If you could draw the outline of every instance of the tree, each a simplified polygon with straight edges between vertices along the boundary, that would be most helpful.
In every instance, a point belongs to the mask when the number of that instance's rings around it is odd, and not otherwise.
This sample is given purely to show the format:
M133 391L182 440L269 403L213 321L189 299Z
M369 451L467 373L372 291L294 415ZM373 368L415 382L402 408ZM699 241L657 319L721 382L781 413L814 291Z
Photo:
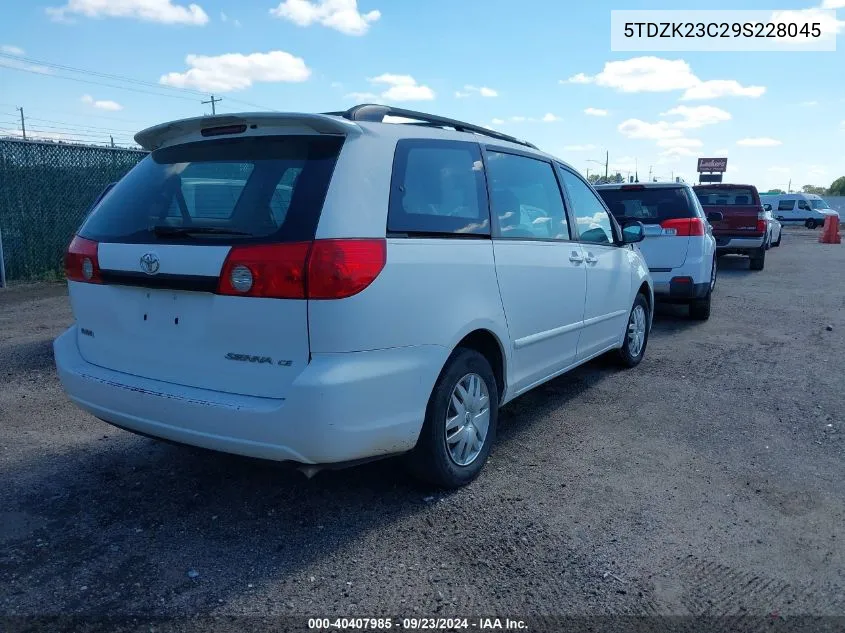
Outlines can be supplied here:
M597 174L593 173L595 174L590 174L588 178L589 182L594 185L598 183L598 182L604 178L601 175Z
M842 176L834 181L831 185L828 191L828 195L835 196L845 196L845 176Z
M812 185L805 185L801 188L803 192L809 194L824 195L828 192L826 188Z
M774 188L764 193L771 194L784 194L787 193L783 190L778 188Z

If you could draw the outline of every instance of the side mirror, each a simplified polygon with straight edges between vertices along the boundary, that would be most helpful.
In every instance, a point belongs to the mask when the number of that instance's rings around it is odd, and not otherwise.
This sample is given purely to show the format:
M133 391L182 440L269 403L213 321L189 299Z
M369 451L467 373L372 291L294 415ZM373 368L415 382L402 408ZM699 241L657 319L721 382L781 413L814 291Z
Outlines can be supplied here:
M643 241L645 237L645 232L644 225L638 221L634 221L626 224L622 229L623 244L631 244Z
M709 222L721 222L724 218L723 213L719 212L710 212L706 215Z

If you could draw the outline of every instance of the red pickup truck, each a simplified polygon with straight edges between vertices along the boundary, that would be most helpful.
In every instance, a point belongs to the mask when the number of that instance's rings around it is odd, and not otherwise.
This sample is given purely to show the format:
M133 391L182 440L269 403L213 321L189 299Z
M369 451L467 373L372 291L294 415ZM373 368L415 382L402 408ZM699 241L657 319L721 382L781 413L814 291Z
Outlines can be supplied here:
M751 270L763 270L765 261L767 225L762 204L757 189L753 185L725 184L716 184L698 185L693 188L706 214L721 213L723 220L711 222L713 234L716 240L717 255L738 254L749 256Z

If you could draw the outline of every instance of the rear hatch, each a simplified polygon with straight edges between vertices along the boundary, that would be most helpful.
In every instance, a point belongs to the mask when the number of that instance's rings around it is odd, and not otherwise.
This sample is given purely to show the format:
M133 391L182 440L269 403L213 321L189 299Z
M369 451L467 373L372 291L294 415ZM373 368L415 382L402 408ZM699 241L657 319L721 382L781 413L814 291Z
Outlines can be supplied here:
M281 398L309 360L308 319L304 285L305 268L334 166L344 140L342 135L305 134L211 139L156 149L108 192L88 217L71 246L67 258L70 297L78 328L78 344L82 356L90 363L129 374L195 387L247 395Z
M767 229L762 215L763 209L756 187L751 186L719 184L715 185L703 185L694 187L694 191L706 213L718 212L723 215L723 220L711 222L715 236L758 237L764 234Z
M622 186L618 188L601 188L597 190L618 222L622 225L629 221L641 221L645 228L645 239L638 245L651 271L676 269L683 265L686 258L691 236L703 234L703 227L685 187L679 186L649 187L635 184Z

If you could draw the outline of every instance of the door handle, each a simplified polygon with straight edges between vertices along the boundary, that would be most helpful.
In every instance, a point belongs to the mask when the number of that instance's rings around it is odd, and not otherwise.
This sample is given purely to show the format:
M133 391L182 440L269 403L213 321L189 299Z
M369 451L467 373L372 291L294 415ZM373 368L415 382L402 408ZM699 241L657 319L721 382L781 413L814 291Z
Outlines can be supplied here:
M598 259L591 253L588 253L585 260L588 264L593 264L597 263Z
M569 261L575 264L579 264L583 262L584 258L577 253L576 251L572 251L569 257Z

